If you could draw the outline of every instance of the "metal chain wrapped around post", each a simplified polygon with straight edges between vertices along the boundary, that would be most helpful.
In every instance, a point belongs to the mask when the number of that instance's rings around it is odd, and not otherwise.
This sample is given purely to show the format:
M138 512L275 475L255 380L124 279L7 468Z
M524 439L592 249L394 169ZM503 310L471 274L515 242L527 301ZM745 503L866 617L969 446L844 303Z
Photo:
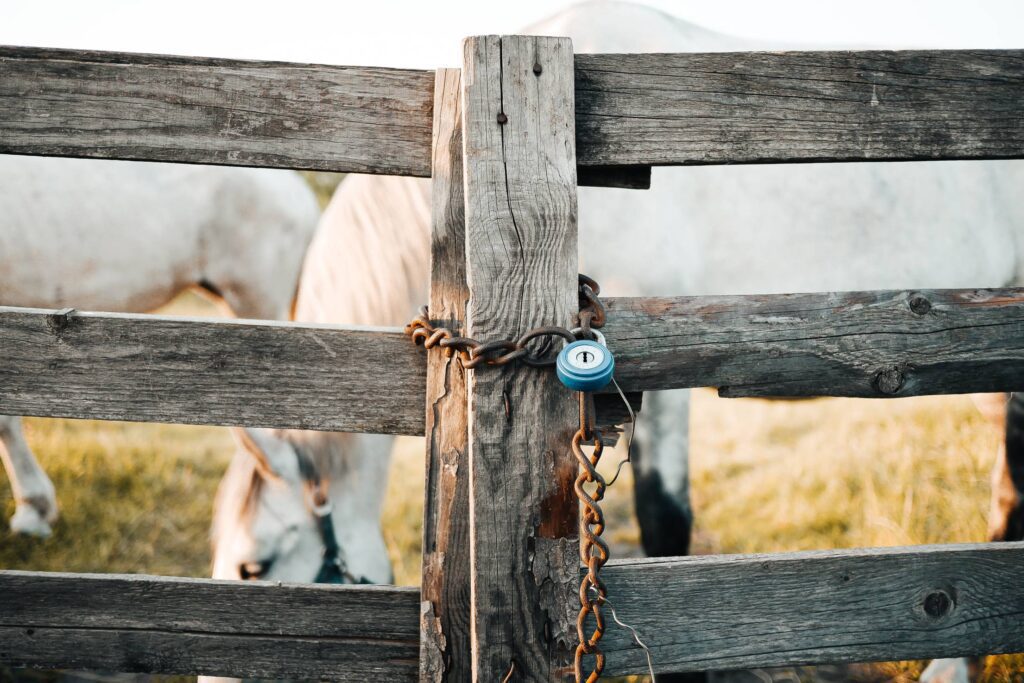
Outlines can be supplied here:
M574 484L575 493L584 508L580 521L581 559L587 570L579 589L581 607L577 620L579 643L575 652L574 667L577 683L593 683L598 680L604 668L606 658L597 646L604 632L604 620L600 610L607 597L606 589L598 573L609 558L608 544L601 538L604 528L604 516L599 504L608 485L596 468L604 448L601 434L595 427L593 394L588 390L579 392L580 408L580 427L572 439L571 448L580 465L579 474ZM445 349L447 354L460 353L464 368L474 368L480 365L500 366L519 360L535 368L556 364L556 356L550 354L551 341L558 336L570 344L579 340L604 339L594 331L606 323L606 311L598 296L600 288L596 281L580 273L579 278L580 310L578 316L579 326L571 330L557 326L544 326L529 330L516 339L505 339L482 342L466 337L456 336L449 328L433 326L426 306L404 329L415 343L429 349L436 346ZM584 678L583 658L588 655L594 655L594 669ZM527 343L540 338L546 338L540 349L532 351L527 348ZM591 614L594 619L594 630L587 635L587 619ZM593 452L588 456L582 448L592 442ZM585 484L597 484L592 494L585 489Z
M416 344L421 344L428 349L439 346L449 354L460 353L465 369L474 368L482 364L500 366L518 360L535 367L554 366L556 359L551 353L551 338L558 337L570 343L578 339L574 331L558 326L544 326L531 329L516 339L505 339L482 342L466 337L457 336L446 327L435 327L431 321L427 307L422 307L416 317L406 325L405 331ZM597 328L603 326L606 316L604 306L597 297L600 289L594 280L581 274L579 278L581 309L579 314L580 330L584 338L591 338L591 327ZM545 343L535 352L531 352L526 345L533 340L546 337Z

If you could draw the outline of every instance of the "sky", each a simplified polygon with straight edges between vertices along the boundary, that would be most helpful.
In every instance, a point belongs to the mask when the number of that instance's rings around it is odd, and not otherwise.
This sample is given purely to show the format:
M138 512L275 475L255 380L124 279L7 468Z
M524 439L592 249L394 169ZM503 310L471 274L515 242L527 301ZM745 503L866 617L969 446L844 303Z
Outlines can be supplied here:
M510 33L574 3L536 0L321 0L177 0L168 3L139 0L0 0L0 44L92 49L340 64L430 68L459 65L461 39L469 34ZM649 0L645 3L702 26L730 34L785 43L805 42L817 45L898 48L1024 48L1024 3L1019 0L730 0Z

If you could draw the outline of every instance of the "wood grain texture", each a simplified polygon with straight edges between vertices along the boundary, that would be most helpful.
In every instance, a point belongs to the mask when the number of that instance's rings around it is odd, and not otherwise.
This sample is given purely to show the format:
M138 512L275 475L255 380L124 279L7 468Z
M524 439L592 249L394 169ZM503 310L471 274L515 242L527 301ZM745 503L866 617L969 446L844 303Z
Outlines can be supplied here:
M412 588L283 584L264 582L233 582L134 575L97 575L0 571L0 662L10 666L93 669L105 671L229 675L252 678L416 681L418 644L418 591Z
M471 679L470 640L470 603L468 379L460 357L437 348L427 352L426 407L426 468L422 555L420 680L424 683L438 681L466 681ZM465 329L469 290L466 281L466 240L462 153L461 70L445 69L437 71L435 96L432 188L430 309L434 323L456 330Z
M432 123L432 71L338 66L0 46L0 153L276 167L345 172L429 176ZM650 167L590 168L580 174L581 185L646 189L650 186Z
M1015 158L1024 157L1024 125L1017 113L1024 91L1022 51L899 51L598 55L579 55L575 73L578 162L581 167L828 161ZM259 166L424 176L430 173L432 71L297 64L0 46L0 152ZM581 184L634 187L643 179L587 170L579 174Z
M207 424L263 426L423 435L427 354L396 330L372 330L262 322L80 313L64 317L51 310L0 308L0 414ZM617 361L616 377L626 392L716 385L724 396L814 396L897 397L914 395L1024 390L1024 289L997 290L921 290L783 295L605 299L610 316L605 331ZM598 417L602 424L622 423L626 413L617 394L598 396ZM548 378L548 370L526 373Z
M602 571L619 618L635 627L651 649L657 672L758 667L853 661L881 661L1024 651L1024 593L1017 589L1024 560L1024 542L613 561ZM0 662L12 666L91 668L112 671L350 680L415 680L419 592L411 588L230 582L131 575L94 575L1 571ZM646 660L627 632L611 622L601 645L608 654L608 676L646 672Z
M624 390L717 386L723 396L843 396L884 398L916 395L1024 390L1024 289L996 290L921 290L743 296L719 296L606 300L609 321L603 330L616 357L616 376Z
M475 338L507 337L541 325L570 325L577 310L576 171L573 113L573 54L569 39L514 36L469 37L464 43L463 120L466 207L467 275L471 293L468 311L468 333ZM577 418L575 398L551 373L530 373L510 367L471 372L469 412L473 681L503 681L511 672L515 680L560 680L570 663L575 641L579 555L576 522L579 510L571 486L577 468L569 444Z
M714 556L610 562L603 571L610 599L622 621L634 627L650 648L657 672L698 671L820 663L906 660L1024 651L1024 592L1019 588L1024 560L1024 543L928 546L754 555ZM608 675L647 673L646 658L627 631L611 622L601 646L608 655Z
M68 316L52 310L0 307L0 414L234 426L256 426L413 435L423 435L427 355L400 330L253 321L176 318L160 316L74 312ZM620 424L628 416L619 396L607 395L596 401L601 424ZM634 394L629 399L637 407L640 397Z
M0 46L0 152L6 153L279 167L328 171L426 176L430 173L431 116L433 81L432 71L299 64Z
M411 434L423 434L424 357L401 332L335 326L114 314L76 313L65 316L51 310L0 308L0 414L50 416L81 418Z
M783 162L1019 158L1024 156L1024 121L1019 107L1024 98L1024 50L929 51L799 52L687 54L580 54L576 60L576 113L578 158L581 165L766 163Z

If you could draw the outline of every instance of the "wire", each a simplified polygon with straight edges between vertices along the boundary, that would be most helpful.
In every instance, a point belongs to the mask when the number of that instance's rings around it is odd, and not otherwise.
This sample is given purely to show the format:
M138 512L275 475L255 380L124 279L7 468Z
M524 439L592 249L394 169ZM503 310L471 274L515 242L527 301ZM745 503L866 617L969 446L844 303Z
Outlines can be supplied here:
M656 683L656 679L655 674L652 656L649 648L640 638L636 629L623 621L619 618L613 605L608 601L606 597L599 596L600 601L609 607L614 621L620 626L630 631L634 640L644 651L647 660L648 668L651 680L651 683Z
M614 476L605 484L610 487L618 478L624 465L631 462L631 451L633 439L636 429L636 423L637 421L636 414L621 388L613 376L612 381L628 412L631 426L627 440L627 450L625 458L618 463Z

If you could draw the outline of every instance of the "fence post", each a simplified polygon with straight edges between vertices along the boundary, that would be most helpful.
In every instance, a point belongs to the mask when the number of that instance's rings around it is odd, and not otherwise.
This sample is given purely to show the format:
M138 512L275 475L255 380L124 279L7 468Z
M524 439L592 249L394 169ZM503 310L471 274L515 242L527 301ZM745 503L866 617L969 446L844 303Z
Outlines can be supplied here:
M426 413L426 465L421 603L420 681L466 681L471 678L469 629L470 592L468 415L466 376L459 354L448 356L439 349L427 354ZM433 118L430 316L453 330L464 330L469 292L466 283L465 228L462 157L461 70L441 68L436 74Z
M518 36L470 37L464 42L463 113L467 277L471 294L468 310L468 334L477 339L508 338L540 324L571 325L577 310L577 223L573 53L570 39ZM516 365L484 368L470 372L469 410L472 665L473 681L561 680L571 668L579 572L577 525L578 507L571 488L577 468L569 447L577 412L575 397L560 385L553 372Z

